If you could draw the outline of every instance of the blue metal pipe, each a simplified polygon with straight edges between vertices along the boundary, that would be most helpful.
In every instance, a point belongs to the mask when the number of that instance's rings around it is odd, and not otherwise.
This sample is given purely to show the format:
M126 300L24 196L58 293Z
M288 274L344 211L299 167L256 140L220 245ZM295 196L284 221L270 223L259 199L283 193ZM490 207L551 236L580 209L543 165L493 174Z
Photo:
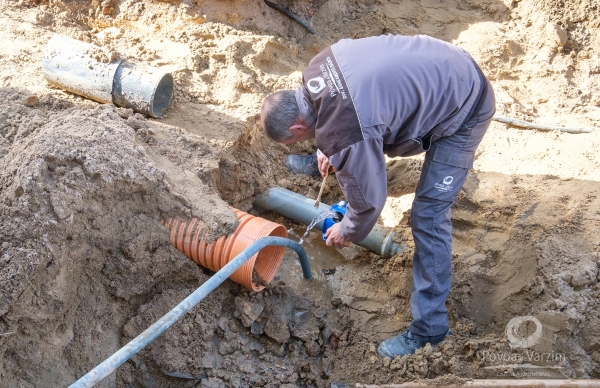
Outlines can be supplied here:
M249 259L262 249L268 246L282 246L293 249L298 255L305 279L311 279L312 275L306 254L303 247L296 242L282 237L269 236L261 238L245 249L201 286L180 303L151 326L115 353L70 386L72 388L91 387L114 371L118 367L151 342L166 330L182 316L206 297L211 292L228 278Z

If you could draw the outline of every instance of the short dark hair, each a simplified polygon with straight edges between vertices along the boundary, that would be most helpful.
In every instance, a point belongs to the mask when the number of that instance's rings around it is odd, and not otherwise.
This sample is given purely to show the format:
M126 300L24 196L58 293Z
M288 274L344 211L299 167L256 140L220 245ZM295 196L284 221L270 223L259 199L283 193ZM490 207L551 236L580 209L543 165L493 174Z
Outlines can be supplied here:
M299 119L299 109L295 97L295 92L291 90L282 90L274 93L266 97L262 104L261 115L261 122L267 136L274 141L279 142L287 140L294 136L288 129Z

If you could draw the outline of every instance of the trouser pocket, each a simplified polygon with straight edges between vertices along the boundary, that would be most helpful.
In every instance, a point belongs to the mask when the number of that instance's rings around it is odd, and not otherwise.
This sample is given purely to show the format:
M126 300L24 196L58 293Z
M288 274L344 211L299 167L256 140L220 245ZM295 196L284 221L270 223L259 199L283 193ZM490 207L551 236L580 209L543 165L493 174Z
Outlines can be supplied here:
M419 183L416 190L416 195L438 200L454 202L465 181L467 175L468 169L472 168L474 156L474 151L466 151L459 149L433 144L431 148L427 153L425 159Z

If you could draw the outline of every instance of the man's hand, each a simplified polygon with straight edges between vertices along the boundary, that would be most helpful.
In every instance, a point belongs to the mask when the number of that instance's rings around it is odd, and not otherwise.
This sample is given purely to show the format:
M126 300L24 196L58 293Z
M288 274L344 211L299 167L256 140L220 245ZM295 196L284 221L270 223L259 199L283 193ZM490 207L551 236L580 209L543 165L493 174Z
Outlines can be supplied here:
M326 244L328 246L336 246L339 250L339 248L348 247L351 243L351 241L344 238L339 230L340 226L340 223L336 223L328 229L325 235L327 237Z
M318 168L322 176L325 176L327 172L331 172L336 171L334 167L330 165L328 157L323 154L320 150L317 150L317 154Z

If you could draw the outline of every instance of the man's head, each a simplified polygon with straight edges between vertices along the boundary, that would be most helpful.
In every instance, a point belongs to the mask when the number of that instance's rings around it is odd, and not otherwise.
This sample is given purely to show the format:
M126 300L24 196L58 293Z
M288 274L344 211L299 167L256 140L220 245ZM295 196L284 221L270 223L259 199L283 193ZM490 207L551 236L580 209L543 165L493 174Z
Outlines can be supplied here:
M314 138L314 135L306 125L299 112L299 109L295 97L295 92L290 90L286 90L276 92L270 95L264 100L261 111L261 123L268 137L278 143L289 144Z

